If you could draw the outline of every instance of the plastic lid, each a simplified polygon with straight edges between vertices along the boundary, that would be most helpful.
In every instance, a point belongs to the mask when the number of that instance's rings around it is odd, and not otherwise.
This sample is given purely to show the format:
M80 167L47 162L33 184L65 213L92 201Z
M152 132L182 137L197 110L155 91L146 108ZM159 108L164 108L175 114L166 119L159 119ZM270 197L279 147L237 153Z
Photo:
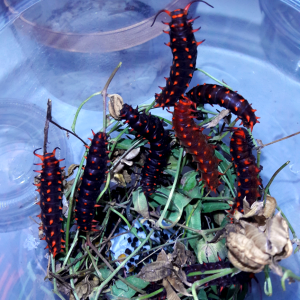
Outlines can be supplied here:
M26 103L11 99L0 99L0 159L1 163L0 168L0 231L10 231L24 226L24 222L29 222L29 216L32 216L41 209L34 204L39 197L33 185L34 179L37 173L32 171L41 167L32 165L35 163L40 163L39 159L32 154L35 149L43 147L45 118L46 112L42 110L35 105ZM52 151L56 146L62 150L57 151L57 158L69 158L67 147L66 136L63 131L50 124L49 133L49 138L48 151ZM66 162L67 166L70 163Z

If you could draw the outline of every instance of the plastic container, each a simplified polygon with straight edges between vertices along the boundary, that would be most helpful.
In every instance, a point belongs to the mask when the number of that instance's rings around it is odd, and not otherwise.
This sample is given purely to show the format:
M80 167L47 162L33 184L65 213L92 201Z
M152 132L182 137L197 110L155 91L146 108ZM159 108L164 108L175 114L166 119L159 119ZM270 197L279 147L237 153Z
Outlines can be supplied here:
M95 92L103 88L110 74L119 62L123 63L115 81L111 85L109 91L117 92L128 102L135 104L146 101L154 95L158 84L157 75L169 65L168 58L162 59L160 54L163 44L162 30L167 28L160 21L167 18L166 14L159 16L155 26L151 27L155 12L166 7L171 10L179 7L183 7L190 1L186 0L140 1L106 1L96 2L92 0L86 1L73 1L69 0L57 1L44 0L38 3L27 10L14 23L16 36L26 56L31 61L32 67L41 84L51 93L61 100L78 107L82 101ZM85 105L85 109L102 110L101 102L90 102ZM5 0L5 3L10 11L14 12L15 1ZM155 44L153 38L162 35Z
M295 65L289 63L299 54L294 46L294 56L285 50L291 41L282 31L281 35L286 39L276 39L276 46L270 46L267 38L262 38L267 25L274 36L281 24L275 22L276 18L271 21L266 8L257 0L249 2L234 0L211 0L214 10L200 3L195 14L202 17L195 22L195 28L202 26L201 30L195 34L197 40L207 39L198 49L197 67L203 69L217 78L224 81L248 100L257 111L261 123L255 125L253 133L255 138L261 139L264 144L283 137L300 130L300 108L298 98L300 91L299 79L293 73ZM21 31L22 24L15 23L6 27L0 34L0 54L2 58L0 69L0 90L3 95L12 97L17 93L31 102L45 109L45 100L50 97L53 102L53 115L59 123L65 127L70 128L76 108L73 101L81 102L85 98L103 87L111 71L120 60L118 56L115 64L105 68L106 75L96 75L100 72L93 64L96 60L92 60L94 54L74 53L44 45L30 35L30 31ZM0 237L0 299L59 299L51 293L52 285L44 281L47 264L45 242L38 240L38 226L30 219L30 226L14 232L1 232ZM261 163L264 168L261 174L265 186L277 169L286 161L291 161L289 165L278 174L271 187L270 191L293 226L299 237L300 231L299 221L300 201L300 135L262 149ZM123 92L119 81L125 76L136 76L141 90L129 96L124 97L125 102L141 104L146 99L152 102L154 93L159 91L156 85L164 85L163 77L168 75L172 59L169 49L162 44L169 41L165 34L157 37L149 42L155 54L153 58L134 57L137 53L134 48L128 51L121 69L128 63L129 67L117 73L109 92ZM77 121L76 132L83 138L91 137L90 129L100 129L102 122L101 111L87 110L85 105ZM287 284L285 293L281 288L279 276L272 276L273 288L273 299L299 299L300 292L298 283ZM60 88L56 78L63 78L62 74L66 74L74 79L75 84L67 89L63 98L55 92ZM263 293L264 273L258 275L260 288L253 281L252 290L247 299L257 299L262 291L263 299L271 299ZM82 157L83 149L81 143L71 137L69 141L74 158L69 163L78 163ZM300 275L299 252L280 264ZM149 82L149 78L139 74L149 74L146 68L157 63L159 67L153 77L153 91L145 92L144 88ZM199 72L195 72L190 86L214 81ZM78 82L83 86L89 86L90 91L83 95L72 94L72 88L77 88ZM102 108L93 102L101 101L100 97L92 99L89 109ZM170 114L157 108L153 113L170 118ZM82 76L81 71L90 72L98 77ZM271 7L276 7L279 1L272 1ZM130 65L135 59L136 63L132 69ZM61 98L73 99L67 102ZM160 26L158 21L154 26Z
M300 24L299 20L300 16L300 0L275 0L277 1L269 0L261 0L260 3L261 8L264 13L264 16L262 36L261 40L266 54L271 62L277 67L281 69L286 73L295 77L296 81L300 79L300 62L299 58L300 46Z
M33 185L35 174L32 170L40 168L32 164L41 162L33 154L34 150L43 147L44 134L43 129L45 122L46 112L41 110L39 107L13 99L0 99L0 158L1 162L0 173L0 232L11 231L22 228L27 227L30 222L29 216L32 216L40 210L34 203L38 196ZM57 151L57 158L63 158L68 157L66 163L69 164L71 158L67 147L66 137L63 132L54 126L51 126L49 132L48 139L49 137L48 151L52 151L55 147L59 147L61 151Z

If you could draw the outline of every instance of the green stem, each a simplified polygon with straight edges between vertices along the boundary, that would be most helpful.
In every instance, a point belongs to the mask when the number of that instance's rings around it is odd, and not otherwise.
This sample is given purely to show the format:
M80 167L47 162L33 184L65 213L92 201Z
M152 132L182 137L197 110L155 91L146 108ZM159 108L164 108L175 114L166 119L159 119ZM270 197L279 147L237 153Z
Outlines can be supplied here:
M80 111L85 103L89 101L91 98L97 95L101 95L102 93L102 91L98 92L97 92L93 94L81 103L76 112L71 128L74 133L75 133L75 128L78 116Z
M98 299L100 294L103 289L112 279L119 271L122 267L124 267L127 262L133 257L137 255L136 254L146 243L150 238L154 231L154 229L152 229L148 235L142 243L118 266L110 275L106 280L104 280L98 288L96 294L95 299Z
M202 197L201 200L223 200L234 201L235 199L236 198L224 197Z
M68 253L63 263L62 268L63 269L67 263L68 260L70 255L78 240L79 229L78 231L78 228L77 231L71 246L69 251L68 252Z
M131 226L128 220L120 213L111 207L111 211L118 215L119 217L123 219L123 220L126 224L128 227L129 230ZM133 230L132 233L133 234L139 239L140 243L141 242L144 240L138 236ZM134 228L136 227L132 227L132 229Z
M168 209L170 204L175 190L179 176L179 174L181 167L181 162L183 154L183 148L180 149L179 158L177 164L177 169L173 184L172 188L169 195L167 202L162 213L160 217L156 223L156 226L165 229L169 229L175 226L176 224L176 222L169 226L164 226L162 225L162 221Z
M266 197L269 192L269 188L273 181L280 171L290 163L290 161L288 161L282 165L273 175L267 185L264 190L263 207L265 207L266 199Z
M271 279L269 275L269 267L266 265L264 268L265 278L264 287L264 291L267 296L272 296L272 284Z
M197 68L195 69L203 73L218 83L223 86L231 90L233 90L231 87L217 79L208 73L201 69Z
M95 269L98 276L101 282L102 281L104 280L102 275L97 266L93 257L88 249L88 247L85 247L86 250L92 262L92 264Z
M145 113L148 113L150 109L152 109L155 103L155 99L148 107L145 111Z
M199 204L200 202L201 204L201 200L197 200L199 201L194 205L192 210L188 217L187 221L186 222L186 226L190 225L189 224L189 222L192 216L197 208ZM187 232L187 230L185 229L183 234L182 237L184 238Z
M196 294L196 289L202 285L208 282L224 276L234 273L238 271L240 271L236 268L232 268L228 269L222 269L225 270L214 275L210 276L198 281L194 282L192 286L192 292L194 299L194 300L198 300L197 293Z
M61 298L62 300L66 300L65 299L60 293L57 287L57 282L56 278L53 277L54 293L58 295L60 299ZM56 272L55 267L55 260L52 253L51 256L51 262L52 272L54 273ZM77 300L79 300L78 298Z
M135 298L135 300L141 300L150 298L160 293L164 290L164 288L160 288L162 289L157 290L154 292L153 293L142 296Z
M114 70L110 76L103 89L101 95L102 93L103 99L103 132L107 131L106 130L106 102L107 90L109 86L109 85L119 68L121 67L122 63L121 61Z
M228 186L233 196L234 197L235 197L235 193L232 186L231 185L228 179L225 175L222 175L221 177ZM218 165L218 169L222 174L223 172L223 171L221 167L219 166Z
M222 272L226 270L233 270L230 268L226 268L222 269L218 269L210 270L203 272L198 271L189 273L188 275L187 273L187 277L196 276L203 275L216 274Z
M296 275L290 270L286 270L283 275L281 281L282 288L285 292L286 288L285 287L285 280L289 278L292 278L298 280L296 281L300 281L300 277Z
M80 300L76 292L76 291L73 278L71 278L70 281L71 286L73 289L73 294L76 300ZM73 273L73 268L72 266L69 270L70 275L74 274Z

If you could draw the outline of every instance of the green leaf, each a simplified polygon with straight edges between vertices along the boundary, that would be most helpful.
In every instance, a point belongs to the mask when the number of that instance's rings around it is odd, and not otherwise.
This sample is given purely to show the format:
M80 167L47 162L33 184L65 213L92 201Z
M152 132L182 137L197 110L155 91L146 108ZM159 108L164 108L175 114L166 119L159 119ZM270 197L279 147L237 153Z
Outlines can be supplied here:
M163 171L174 177L176 176L177 169L177 165L178 161L175 157L171 155L172 156L169 156L167 163L168 164L167 168Z
M217 158L222 160L222 161L219 166L221 167L222 172L224 172L226 170L230 163L222 154L217 151L215 151L215 154ZM234 186L235 181L237 176L230 171L233 170L233 165L226 173L225 175L228 179L231 185Z
M149 217L149 212L148 205L146 197L143 192L139 189L132 193L132 197L134 206L134 208L137 212L143 216L143 218L147 218L147 220L150 216Z
M180 147L177 146L171 150L171 155L178 159L179 157L180 151Z
M198 296L198 299L203 300L208 300L206 293L204 289L200 289L200 290L197 296Z
M182 215L184 207L189 204L189 203L192 199L180 193L176 192L174 192L172 200L165 217L173 222L178 222L180 219ZM165 205L167 201L167 198L162 195L158 194L160 193L154 193L152 197L155 201L161 205ZM158 191L168 196L170 192L171 187L168 188L162 187L157 190Z
M225 238L220 241L216 243L211 243L207 244L204 239L200 239L197 244L197 248L196 252L198 260L199 260L200 264L211 262L218 262L219 260L218 255L223 261L227 256L227 249L225 245ZM207 235L208 241L212 240L214 236L212 234Z
M230 151L230 147L229 147L225 144L222 143L220 146L223 151L228 154L231 155Z
M189 222L188 227L199 230L201 230L201 213L202 205L200 204L195 208L197 209L194 209L194 205L188 205L185 209L186 215L188 216L193 212ZM189 243L196 253L197 247L198 239L192 239L187 241L189 242ZM189 237L196 234L195 233L195 232L187 230L187 237ZM200 194L200 197L204 196L202 195L204 194Z
M129 298L133 297L135 294L137 292L128 286L123 282L119 280L118 279L112 287L112 291L113 295L120 297L124 297ZM135 276L131 276L124 279L136 287L140 289L143 289L150 283L138 278Z
M231 208L227 203L214 201L206 201L204 202L203 203L203 213L208 213L220 210L227 210Z
M117 144L116 147L116 148L120 149L127 150L138 140L136 139L131 140L129 139L120 139ZM140 141L142 142L138 144L135 148L141 147L142 146L146 144L148 142L146 141Z
M105 280L109 277L112 272L107 268L101 268L103 269L99 269L99 270L102 275L103 279ZM96 274L95 274L96 276L98 275Z
M78 272L76 271L78 270L80 266L83 261L82 259L81 261L79 261L75 264L74 268L74 272ZM75 259L77 259L83 256L82 252L80 252L76 255Z
M191 190L197 186L199 186L199 183L197 179L196 178L199 174L198 172L194 171L190 171L186 173L182 176L180 183L179 188L186 192L190 192Z

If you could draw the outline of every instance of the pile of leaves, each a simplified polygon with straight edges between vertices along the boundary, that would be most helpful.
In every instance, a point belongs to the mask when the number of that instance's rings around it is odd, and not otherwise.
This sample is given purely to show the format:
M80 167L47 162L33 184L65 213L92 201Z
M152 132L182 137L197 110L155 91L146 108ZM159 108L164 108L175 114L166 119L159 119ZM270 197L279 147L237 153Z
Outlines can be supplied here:
M285 279L300 279L290 271L279 266L278 262L292 254L292 244L288 235L290 227L294 237L293 242L298 244L298 239L292 227L283 214L275 214L276 208L280 211L274 198L267 196L271 182L283 166L279 170L265 187L262 199L249 206L245 200L243 214L237 211L233 216L229 213L236 196L236 171L231 159L228 143L230 132L223 130L226 123L230 127L235 125L236 120L231 121L231 115L209 111L200 106L196 108L201 114L200 126L210 124L204 133L212 137L209 142L216 146L215 155L222 161L218 167L223 183L218 189L217 193L207 191L199 180L199 173L196 165L180 145L171 129L171 120L162 119L170 129L171 143L171 150L168 163L156 192L150 197L146 198L140 187L140 175L148 150L147 142L130 135L129 128L118 120L118 112L122 107L122 98L117 95L109 95L111 99L109 104L110 115L104 110L104 127L109 135L116 137L108 139L109 157L112 163L107 177L107 181L97 200L101 207L97 209L96 219L101 225L98 232L84 234L78 231L74 225L74 202L76 190L80 185L80 172L85 160L84 155L80 164L75 164L69 167L64 184L65 212L63 227L66 233L66 252L54 258L49 259L48 273L47 278L53 281L55 293L63 300L65 294L71 299L161 299L165 296L169 299L187 298L202 299L244 299L254 274L264 270L268 287L265 291L269 294L273 291L269 274L270 270L282 277L282 284L285 289ZM117 249L122 254L115 258L114 243L125 235L129 245L132 239L132 249ZM140 106L139 110L148 113L153 108L153 104ZM249 130L255 146L257 146L258 165L261 150ZM78 110L71 129L74 134L76 122L81 106ZM76 177L70 180L75 169Z

